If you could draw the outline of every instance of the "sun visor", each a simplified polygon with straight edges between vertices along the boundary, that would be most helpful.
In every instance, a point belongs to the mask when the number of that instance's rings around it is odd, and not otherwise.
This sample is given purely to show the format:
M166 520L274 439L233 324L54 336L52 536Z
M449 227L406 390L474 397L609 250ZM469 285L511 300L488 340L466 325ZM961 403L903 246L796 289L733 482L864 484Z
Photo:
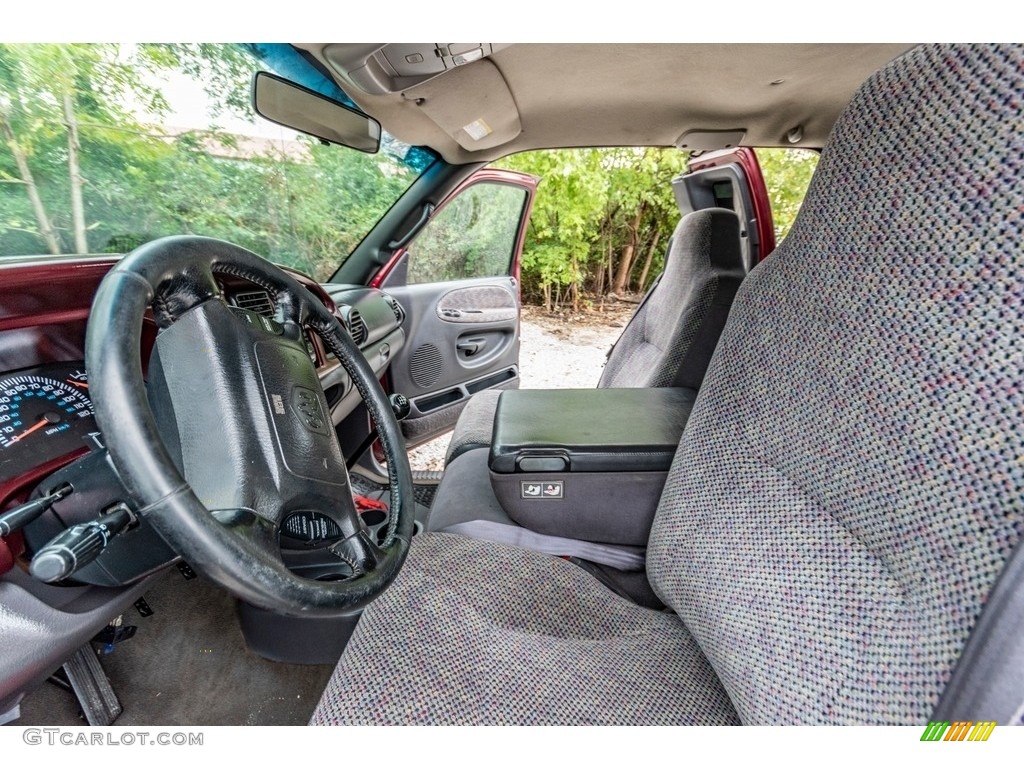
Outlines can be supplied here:
M420 85L403 92L404 99L415 103L424 113L465 150L472 152L502 145L517 137L522 131L519 113L509 88L497 67L487 58L471 64L459 67Z

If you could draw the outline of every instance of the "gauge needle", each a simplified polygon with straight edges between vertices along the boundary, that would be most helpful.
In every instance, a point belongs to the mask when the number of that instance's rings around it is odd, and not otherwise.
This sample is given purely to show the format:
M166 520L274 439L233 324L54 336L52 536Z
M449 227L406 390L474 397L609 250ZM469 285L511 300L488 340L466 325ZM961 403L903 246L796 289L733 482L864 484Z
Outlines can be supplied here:
M44 417L40 419L40 421L33 426L15 437L10 442L10 444L15 443L39 429L52 423L48 418Z
M84 389L88 389L89 386L88 383L76 381L67 378L66 382L74 386Z

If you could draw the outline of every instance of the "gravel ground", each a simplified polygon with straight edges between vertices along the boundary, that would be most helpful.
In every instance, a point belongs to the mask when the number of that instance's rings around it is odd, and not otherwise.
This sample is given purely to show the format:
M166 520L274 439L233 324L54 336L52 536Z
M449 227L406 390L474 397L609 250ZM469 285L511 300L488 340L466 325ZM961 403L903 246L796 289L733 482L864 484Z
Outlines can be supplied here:
M534 307L524 307L522 312L520 366L521 388L591 388L596 386L609 349L618 338L635 307L631 302L617 302L605 306L604 311L595 311L573 315L554 315ZM443 458L452 433L448 433L411 451L409 455L413 470L443 470Z

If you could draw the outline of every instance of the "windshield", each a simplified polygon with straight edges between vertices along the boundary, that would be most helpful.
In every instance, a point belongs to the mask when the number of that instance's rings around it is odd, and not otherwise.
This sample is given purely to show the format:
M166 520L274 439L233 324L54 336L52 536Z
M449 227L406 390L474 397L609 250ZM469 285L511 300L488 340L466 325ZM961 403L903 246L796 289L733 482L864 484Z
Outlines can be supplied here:
M384 133L381 153L370 155L336 146L328 146L257 117L250 107L250 80L256 69L270 70L318 92L352 104L334 83L291 46L280 44L221 45L217 44L2 44L0 56L0 257L45 254L122 254L153 238L177 234L198 234L232 241L276 262L326 280L386 210L436 157L428 150L406 145Z

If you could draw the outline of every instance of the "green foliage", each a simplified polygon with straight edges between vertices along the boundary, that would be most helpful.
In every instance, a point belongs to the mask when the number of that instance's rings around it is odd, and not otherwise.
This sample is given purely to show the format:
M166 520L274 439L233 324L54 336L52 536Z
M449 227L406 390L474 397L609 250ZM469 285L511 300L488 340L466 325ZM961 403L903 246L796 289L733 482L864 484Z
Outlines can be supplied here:
M202 83L204 91L210 97L212 116L217 117L229 113L246 117L251 112L249 86L253 71L253 58L242 46L205 43L182 43L178 44L145 44L139 47L141 56L154 68L165 71L179 71Z
M210 117L249 116L249 82L255 61L240 47L205 44L133 46L103 45L0 45L0 106L30 167L42 204L53 224L63 252L73 251L67 133L61 102L63 93L73 93L81 137L80 172L85 181L84 200L90 251L122 253L150 239L171 234L196 233L232 241L277 261L325 280L413 179L408 169L384 155L372 156L306 141L283 146L260 140L246 144L239 138L214 129L183 132L160 125L169 105L161 92L169 75L189 75L210 98ZM0 142L0 256L46 252L45 243L10 146Z
M524 292L552 306L559 302L551 297L567 297L576 305L582 291L601 293L611 289L612 280L606 278L610 263L621 266L628 253L625 289L644 290L659 270L664 255L656 253L645 285L637 284L649 246L657 234L661 243L667 243L678 216L670 185L671 179L685 167L687 154L671 149L635 148L538 151L523 153L505 158L496 165L538 176L541 181L535 201L522 262Z
M408 283L426 283L476 277L500 276L508 273L525 197L523 189L505 184L482 182L473 185L462 192L433 217L429 224L410 247Z
M757 155L767 187L772 209L777 244L781 242L789 231L798 213L818 161L819 154L813 151L794 149L758 149Z
M552 309L566 299L577 305L582 291L598 294L621 290L644 292L663 267L665 249L680 214L671 191L671 180L686 168L687 154L669 149L619 148L528 152L509 157L497 163L501 167L528 172L541 178L522 261L524 293ZM804 150L757 150L773 207L777 240L784 238L797 214L817 162L818 154Z

